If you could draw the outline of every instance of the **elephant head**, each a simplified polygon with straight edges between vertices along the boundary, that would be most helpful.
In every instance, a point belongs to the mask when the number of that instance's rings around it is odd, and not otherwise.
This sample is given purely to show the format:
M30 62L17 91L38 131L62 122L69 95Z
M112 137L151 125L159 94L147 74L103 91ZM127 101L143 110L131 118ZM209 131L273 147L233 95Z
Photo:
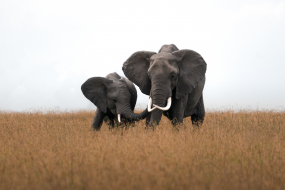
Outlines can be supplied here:
M123 65L123 71L128 78L138 86L143 93L150 96L149 103L149 111L153 111L151 117L150 122L154 122L159 123L163 111L168 110L171 106L172 98L180 99L181 97L191 93L200 81L205 77L206 67L206 63L200 54L192 50L179 50L174 44L162 46L158 53L146 51L138 51L131 55ZM154 107L152 109L152 102Z
M133 112L136 102L137 97L137 93L135 88L133 84L127 79L121 77L115 73L112 73L105 78L101 77L96 77L90 78L80 87L85 97L91 101L98 109L104 113L109 111L113 114L118 116L118 121L121 122L121 114L125 118L133 120L141 119L145 118L148 114L146 110L140 114L136 114Z

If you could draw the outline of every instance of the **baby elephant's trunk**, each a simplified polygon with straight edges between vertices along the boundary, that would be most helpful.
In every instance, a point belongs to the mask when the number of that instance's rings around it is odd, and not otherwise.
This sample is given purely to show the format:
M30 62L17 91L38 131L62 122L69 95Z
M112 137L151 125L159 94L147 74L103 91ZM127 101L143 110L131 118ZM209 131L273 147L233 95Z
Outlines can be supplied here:
M130 109L127 111L123 113L119 114L118 115L118 121L121 122L120 120L121 120L120 118L122 114L125 118L132 120L140 120L146 118L148 114L148 112L147 108L142 112L137 114L130 110L132 109Z

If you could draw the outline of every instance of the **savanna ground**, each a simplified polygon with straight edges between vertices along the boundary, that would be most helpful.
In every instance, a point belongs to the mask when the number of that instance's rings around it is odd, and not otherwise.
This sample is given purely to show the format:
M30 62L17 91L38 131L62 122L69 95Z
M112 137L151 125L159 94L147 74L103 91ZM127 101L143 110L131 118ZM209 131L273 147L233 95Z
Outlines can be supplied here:
M0 112L0 189L127 189L257 189L285 189L285 112L255 111L248 112L244 111L236 112L229 111L225 112L207 112L203 126L197 130L193 130L190 118L184 119L184 125L177 130L173 128L169 121L163 117L159 126L154 130L145 130L144 121L136 123L135 127L124 129L120 128L111 130L104 123L100 132L91 132L89 127L95 112L82 111L71 113L60 113L50 112L45 114L40 112L28 113L14 113Z

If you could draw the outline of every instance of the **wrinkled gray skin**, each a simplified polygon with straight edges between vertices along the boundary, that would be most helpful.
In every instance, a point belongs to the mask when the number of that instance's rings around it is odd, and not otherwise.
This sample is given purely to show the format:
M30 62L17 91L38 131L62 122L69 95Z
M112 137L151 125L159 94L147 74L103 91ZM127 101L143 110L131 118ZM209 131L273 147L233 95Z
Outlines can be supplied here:
M121 119L123 123L127 123L146 118L148 114L147 108L141 114L136 114L132 111L134 110L137 98L137 92L132 82L125 78L120 76L115 72L107 75L105 78L101 77L97 77L89 78L86 82L82 84L81 89L85 97L91 101L98 108L95 115L91 128L91 129L96 130L100 130L103 120L111 127L114 127L114 124L118 125L118 120L117 115L121 113Z
M194 51L185 49L186 50L179 50L175 45L171 44L172 45L163 45L158 53L146 51L139 51L130 56L124 64L122 69L126 76L139 87L142 92L152 98L152 108L156 106L165 107L168 98L171 97L172 103L170 109L166 111L163 111L157 108L152 111L147 118L146 124L152 126L159 123L161 119L162 113L172 121L173 125L183 123L183 118L186 117L191 116L192 124L197 126L201 125L204 119L205 112L202 94L205 82L205 74L207 65L201 55Z

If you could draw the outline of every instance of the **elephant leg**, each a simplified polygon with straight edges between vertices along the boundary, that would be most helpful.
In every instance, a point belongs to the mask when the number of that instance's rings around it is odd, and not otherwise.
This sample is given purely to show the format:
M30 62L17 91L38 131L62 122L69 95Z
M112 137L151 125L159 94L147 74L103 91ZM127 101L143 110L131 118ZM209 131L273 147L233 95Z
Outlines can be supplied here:
M149 112L146 118L146 127L148 127L150 125L151 113L152 112Z
M192 124L194 127L198 127L202 125L205 115L205 110L203 100L203 95L202 95L199 100L196 106L195 110L195 114L191 115L191 118Z
M172 103L172 124L175 126L183 123L184 114L186 106L187 105L188 95L184 95L186 96L183 96L179 99L173 98Z
M96 131L100 130L101 127L103 122L103 118L105 117L105 113L104 113L98 109L97 110L95 114L95 117L94 118L91 126L91 130L96 130Z
M163 115L169 119L170 120L174 119L173 118L172 112L172 108L171 108L168 110L163 112Z
M113 117L110 115L106 115L104 119L105 123L109 126L109 129L114 128L114 117Z

